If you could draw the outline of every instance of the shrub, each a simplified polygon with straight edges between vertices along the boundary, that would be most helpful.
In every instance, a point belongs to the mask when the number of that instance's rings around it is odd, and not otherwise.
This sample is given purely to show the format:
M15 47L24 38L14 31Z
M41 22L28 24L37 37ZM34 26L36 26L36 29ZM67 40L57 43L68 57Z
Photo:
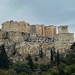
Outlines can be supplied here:
M34 63L34 69L38 69L39 65L40 64Z
M30 65L28 65L21 63L17 65L16 65L14 69L15 69L15 70L18 74L24 72L29 73L27 74L31 74L32 71L31 70L29 66Z
M18 75L29 75L25 72L21 72L23 73L19 73Z
M58 70L55 70L55 69L51 71L51 75L59 75L59 74Z
M49 69L48 66L48 65L41 64L40 67L41 71L47 71Z
M10 69L6 71L6 75L16 75L16 71L15 71L11 69Z
M1 70L0 71L0 75L5 75L5 71Z

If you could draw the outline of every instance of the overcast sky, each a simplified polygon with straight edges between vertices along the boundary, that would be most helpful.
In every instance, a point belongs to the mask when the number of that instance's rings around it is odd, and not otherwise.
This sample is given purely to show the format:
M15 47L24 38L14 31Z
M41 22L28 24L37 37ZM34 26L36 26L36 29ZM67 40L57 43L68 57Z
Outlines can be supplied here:
M75 0L0 0L0 24L1 24L6 21L9 20L7 21L12 20L21 21L25 21L31 24L38 24L53 25L57 26L60 25L64 25L64 24L69 26L69 32L74 32L75 34L74 28L75 30Z

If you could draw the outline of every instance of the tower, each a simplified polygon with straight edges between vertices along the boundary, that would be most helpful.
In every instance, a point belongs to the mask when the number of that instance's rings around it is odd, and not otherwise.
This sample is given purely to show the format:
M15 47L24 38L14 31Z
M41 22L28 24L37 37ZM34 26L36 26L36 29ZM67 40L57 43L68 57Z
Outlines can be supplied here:
M62 27L62 25L58 27L58 33L68 33L68 25L63 25Z

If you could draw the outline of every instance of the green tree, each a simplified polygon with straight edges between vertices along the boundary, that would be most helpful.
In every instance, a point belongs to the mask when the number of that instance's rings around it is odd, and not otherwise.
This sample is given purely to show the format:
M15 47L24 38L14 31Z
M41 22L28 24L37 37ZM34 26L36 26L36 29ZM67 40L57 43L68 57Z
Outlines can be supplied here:
M25 72L21 72L23 73L19 73L18 75L29 75Z
M33 63L33 62L30 54L28 54L27 61L28 59L28 64L33 72L34 69L33 66L34 68Z
M61 63L60 63L57 68L58 68L59 72L60 75L71 75L71 71L69 67L70 66L65 65L67 64Z
M57 65L61 64L60 63L59 51L57 49Z
M5 75L16 75L16 71L12 70L14 69L10 69L8 70L7 70Z
M34 68L35 70L38 69L39 65L40 64L34 63Z
M17 73L18 74L23 73L21 72L25 72L30 75L32 72L29 65L26 64L21 62L19 62L14 65L14 69Z
M66 59L64 60L66 60L66 64L69 65L75 64L75 53L70 53L66 55Z
M73 65L71 65L69 66L71 70L71 73L75 73L75 64Z
M9 62L7 54L5 50L5 48L3 44L1 47L0 45L0 69L9 69Z
M70 74L73 75L75 75L75 73Z
M48 65L44 64L41 64L40 67L41 71L47 71L49 69Z
M75 42L71 45L70 49L71 49L75 50Z
M53 52L51 48L51 63L53 60Z
M0 70L0 75L5 75L6 71L4 70Z
M43 53L42 49L40 50L39 51L39 57L42 58L43 58Z
M51 75L59 75L59 71L55 69L54 68L51 72Z

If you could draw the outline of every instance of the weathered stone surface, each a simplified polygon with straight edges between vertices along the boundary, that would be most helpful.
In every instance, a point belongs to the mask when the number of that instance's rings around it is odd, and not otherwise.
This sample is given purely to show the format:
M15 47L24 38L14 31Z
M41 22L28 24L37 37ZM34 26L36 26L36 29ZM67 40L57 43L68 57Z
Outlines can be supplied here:
M51 25L49 26L45 26L45 36L48 37L54 37L55 34L56 36L56 26Z
M19 32L23 32L30 33L30 25L27 23L23 21L18 22L16 21L11 20L11 21L4 22L2 25L2 31L8 31L6 32L12 31Z
M10 32L11 31L20 32L24 32L32 34L36 34L38 36L51 37L52 36L53 37L56 33L56 26L51 25L49 26L45 26L42 24L31 25L31 26L27 23L23 21L18 22L16 21L11 20L11 21L4 22L2 25L2 31Z
M56 26L51 25L49 26L45 26L42 24L38 24L36 25L32 25L31 28L31 33L34 33L39 36L48 37L54 37L54 36L56 33Z
M72 33L58 33L60 34L56 34L54 38L54 46L57 52L58 49L60 53L65 53L67 51L69 51L67 50L71 48L69 47L73 44L74 40L74 34Z
M0 31L0 39L9 39L10 41L17 42L28 40L29 40L30 34L29 33L19 32L9 31L11 32Z
M50 53L49 52L50 52L50 50L48 50L49 48L51 48L49 45L49 44L46 43L43 43L41 44L39 42L21 42L21 43L16 44L16 46L15 46L16 49L22 57L23 59L25 59L25 57L28 55L28 53L31 54L32 56L38 56L39 55L39 51L42 48L44 54L46 54L47 57L50 57ZM48 49L47 48L48 48Z
M68 25L62 25L58 27L58 33L68 33Z

